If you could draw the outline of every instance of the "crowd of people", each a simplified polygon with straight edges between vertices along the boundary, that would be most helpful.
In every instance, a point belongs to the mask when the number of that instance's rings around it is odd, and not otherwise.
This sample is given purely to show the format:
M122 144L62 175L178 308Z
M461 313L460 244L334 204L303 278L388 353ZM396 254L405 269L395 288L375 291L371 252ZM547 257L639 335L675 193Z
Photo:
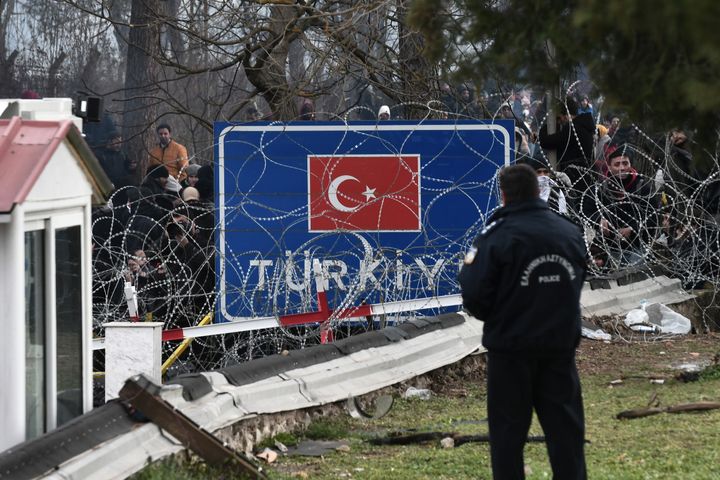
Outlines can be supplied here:
M161 321L171 319L178 326L193 324L197 317L210 311L213 306L215 280L214 265L214 184L212 167L190 163L186 148L172 138L172 128L165 123L156 127L158 143L148 154L146 175L138 182L138 161L129 159L121 150L122 138L117 132L109 132L105 145L95 153L116 188L107 205L93 213L93 245L95 318L100 322L127 319L128 312L124 287L127 282L137 290L139 317Z
M720 267L709 250L716 239L715 217L720 209L720 189L710 173L701 174L693 160L691 136L680 127L659 135L648 135L635 125L622 120L623 115L601 115L603 96L595 98L600 106L596 107L590 95L577 92L564 98L557 108L555 132L548 133L548 115L544 99L534 99L531 90L521 90L503 97L482 92L478 95L471 84L463 83L453 87L447 82L441 82L439 100L428 105L440 119L502 119L514 122L516 162L530 165L537 172L542 198L550 203L551 208L571 218L584 227L595 275L638 265L671 264L677 256L694 249L704 257L711 257L709 262L697 261L698 254L683 259L694 263L688 266L683 262L677 265L680 276L697 277L686 282L688 286L702 282L702 278L720 272ZM384 104L378 113L378 120L389 119L391 110Z
M569 96L562 105L555 133L548 134L546 121L539 129L536 136L516 127L517 162L531 165L540 177L541 195L557 211L571 217L584 227L594 266L601 272L632 266L663 263L662 254L689 248L688 242L706 242L707 238L690 235L683 220L692 217L711 219L711 211L700 188L700 176L693 165L687 133L680 129L673 130L662 138L652 139L633 126L623 127L617 117L607 119L605 124L596 122L586 96L580 102ZM555 162L549 159L554 152Z
M537 174L541 197L554 210L582 225L592 259L591 273L600 274L631 266L672 262L679 257L693 265L676 265L678 269L693 273L685 285L702 282L703 274L720 270L696 254L683 257L682 253L710 247L717 230L703 221L720 201L695 168L688 132L676 128L662 137L652 138L633 125L622 125L621 116L601 116L589 95L568 96L559 106L555 131L549 134L543 101L534 100L530 92L522 91L502 100L483 93L477 97L473 88L465 83L453 88L443 82L438 101L427 106L444 114L437 118L459 119L468 118L513 120L515 127L516 162L530 165ZM157 144L142 164L148 166L143 180L138 182L140 163L122 153L122 135L111 131L96 154L116 189L108 206L95 212L94 227L96 301L101 311L120 319L125 313L121 285L127 280L137 288L143 315L191 318L212 308L214 296L214 206L212 166L193 164L185 147L173 139L171 126L163 124L156 126ZM304 99L299 108L299 120L317 120L314 102ZM385 103L375 112L378 122L401 116ZM252 105L245 120L255 121L266 117Z
M631 122L618 112L603 113L603 96L594 97L576 92L563 99L557 110L555 132L548 133L548 116L544 99L533 99L532 91L522 90L505 97L492 96L483 92L476 96L473 87L464 83L454 88L443 82L439 101L430 105L441 119L502 119L514 122L516 162L530 165L537 173L542 197L554 209L583 226L592 260L591 275L611 275L620 270L653 269L681 279L687 289L715 283L720 272L719 248L720 190L717 160L709 157L705 172L693 154L692 133L678 127L666 132L648 133L639 125Z

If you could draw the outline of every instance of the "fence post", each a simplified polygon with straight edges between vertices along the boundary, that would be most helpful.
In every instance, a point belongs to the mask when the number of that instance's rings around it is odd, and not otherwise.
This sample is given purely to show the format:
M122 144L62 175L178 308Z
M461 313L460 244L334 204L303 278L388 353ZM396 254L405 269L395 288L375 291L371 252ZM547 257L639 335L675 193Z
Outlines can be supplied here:
M118 393L128 378L142 373L158 385L162 382L161 365L161 341L163 322L110 322L103 324L105 331L105 401L119 397Z

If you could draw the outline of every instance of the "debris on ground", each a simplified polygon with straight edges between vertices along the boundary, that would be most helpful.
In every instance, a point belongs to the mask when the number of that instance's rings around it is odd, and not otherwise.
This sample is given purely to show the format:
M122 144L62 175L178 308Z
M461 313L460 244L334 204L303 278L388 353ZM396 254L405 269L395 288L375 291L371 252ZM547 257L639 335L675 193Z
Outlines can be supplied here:
M347 442L341 441L304 440L298 443L296 446L288 447L287 455L294 456L314 456L319 457L327 454L333 451L349 451L349 446Z
M665 384L666 379L660 376L654 375L625 375L620 378L612 380L607 384L611 387L616 386L624 384L626 380L637 379L644 380L648 380L652 384Z
M720 409L720 402L696 402L694 403L682 404L666 407L651 407L629 410L620 412L616 416L617 419L628 419L641 418L662 413L683 413L704 411L716 409Z
M167 431L184 445L200 456L209 464L216 466L222 466L230 471L236 470L240 474L248 475L258 479L268 478L260 467L256 466L252 460L242 453L235 451L222 441L196 423L173 405L160 396L160 386L143 374L127 379L119 394L119 398L128 408L154 423L160 428Z
M445 446L451 439L455 447L466 443L477 442L489 442L489 435L485 434L475 435L461 435L455 432L425 432L403 435L397 432L391 432L388 436L369 439L368 442L374 445L405 445L430 442L440 440L441 444L444 448L450 448ZM527 443L536 442L545 442L545 436L527 436Z
M392 408L394 401L393 397L390 395L382 395L374 399L373 405L375 409L371 412L362 406L359 398L351 396L349 397L346 403L346 409L353 418L364 420L383 418Z
M269 464L272 463L277 460L278 456L277 452L269 448L265 448L264 450L256 454L255 456Z
M455 447L455 443L453 438L451 437L446 437L442 439L440 443L442 448L453 448Z
M635 335L640 334L644 337L650 335L685 335L691 333L692 325L689 319L661 303L648 304L647 301L641 301L639 307L629 311L624 315L608 315L587 317L582 319L581 334L584 338L608 342L615 338L631 338Z
M663 304L658 303L650 304L646 302L641 302L640 308L630 310L626 315L624 321L625 325L635 331L648 332L667 334L678 334L682 335L690 333L692 328L691 321L687 318L671 309Z
M692 369L684 369L679 373L675 377L675 379L681 382L686 383L694 382L700 380L700 368L694 368Z
M407 399L414 398L424 400L428 400L432 396L432 392L428 389L416 388L411 386L407 389L403 395L403 398Z
M612 336L601 329L593 329L583 326L581 330L581 335L586 338L594 340L608 341L612 340Z
M720 378L720 352L712 358L709 365L703 365L696 363L684 363L677 366L677 369L682 371L675 376L676 381L677 380L685 383L697 381L704 377L707 378ZM689 354L694 357L698 357L700 353L692 352Z

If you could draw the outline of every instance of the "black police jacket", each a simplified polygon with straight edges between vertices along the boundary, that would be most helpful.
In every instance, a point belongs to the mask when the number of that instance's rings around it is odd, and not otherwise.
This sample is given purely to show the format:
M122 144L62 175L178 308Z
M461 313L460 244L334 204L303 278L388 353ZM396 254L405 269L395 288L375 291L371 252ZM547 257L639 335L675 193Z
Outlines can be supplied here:
M484 321L483 345L490 351L566 352L578 346L581 330L579 301L586 271L586 247L580 228L572 222L550 210L544 201L538 199L508 205L497 210L490 219L487 226L474 242L459 275L464 308L475 317Z

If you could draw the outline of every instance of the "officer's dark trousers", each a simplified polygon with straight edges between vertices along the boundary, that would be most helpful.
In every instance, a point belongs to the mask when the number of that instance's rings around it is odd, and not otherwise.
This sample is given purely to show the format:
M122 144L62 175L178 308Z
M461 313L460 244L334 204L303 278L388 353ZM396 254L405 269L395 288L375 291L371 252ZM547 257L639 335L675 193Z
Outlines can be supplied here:
M547 448L554 479L558 480L573 479L583 479L587 478L584 455L584 418L580 383L575 363L574 351L560 356L542 356L526 354L488 352L488 414L493 478L497 480L524 479L524 467L523 450L531 422L533 407L537 414L546 438Z

